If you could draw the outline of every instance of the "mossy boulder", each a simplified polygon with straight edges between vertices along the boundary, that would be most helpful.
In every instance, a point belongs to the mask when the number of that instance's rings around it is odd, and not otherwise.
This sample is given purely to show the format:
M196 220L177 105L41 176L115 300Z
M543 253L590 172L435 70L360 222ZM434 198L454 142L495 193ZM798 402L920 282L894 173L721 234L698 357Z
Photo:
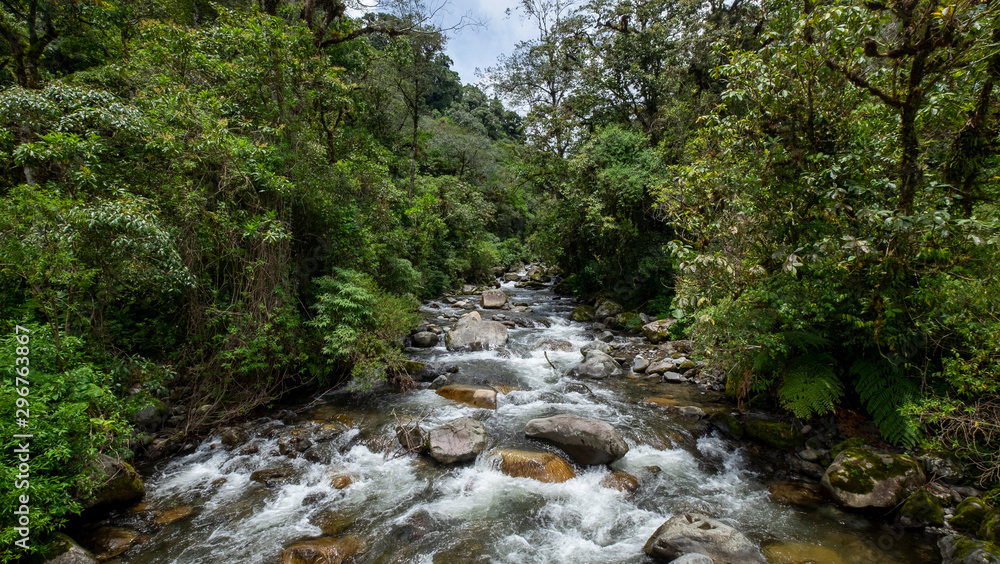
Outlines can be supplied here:
M984 518L977 535L982 539L994 543L1000 543L1000 509L996 509L988 513Z
M616 329L624 329L629 323L631 321L638 318L638 314L631 312L624 312L607 318L608 325Z
M830 450L830 456L835 459L840 453L849 448L860 448L868 446L868 442L864 439L859 437L852 437L833 446Z
M937 542L942 556L942 564L1000 564L1000 548L993 543L973 540L958 535L944 536Z
M949 524L954 528L972 533L976 533L982 525L986 517L989 513L989 509L983 500L977 497L966 497L957 507L954 516L949 520Z
M797 428L785 422L756 419L747 421L745 425L745 432L746 436L758 442L771 447L783 450L789 450L801 447L804 443L804 438Z
M595 317L599 320L604 320L605 318L615 316L619 314L623 311L623 307L619 304L609 299L602 298L598 300L595 306Z
M926 478L921 463L909 456L878 451L865 448L848 448L840 453L822 476L821 483L828 492L839 502L847 507L856 508L874 507L878 508L893 507L926 482Z
M578 281L575 274L564 279L553 285L552 290L556 294L568 296L574 294L574 287Z
M573 321L582 322L587 322L594 319L595 309L591 306L580 306L571 311L570 317Z
M89 509L97 507L110 508L129 505L140 501L145 493L144 485L138 473L131 465L126 462L102 454L94 464L93 473L95 479L102 484L89 496L82 500L83 509Z
M724 434L735 439L741 439L744 435L744 429L739 419L728 413L724 412L720 412L711 416L710 420L713 426L718 429Z
M936 499L925 489L919 489L908 497L901 508L899 514L899 521L904 527L944 526L944 516L943 509Z

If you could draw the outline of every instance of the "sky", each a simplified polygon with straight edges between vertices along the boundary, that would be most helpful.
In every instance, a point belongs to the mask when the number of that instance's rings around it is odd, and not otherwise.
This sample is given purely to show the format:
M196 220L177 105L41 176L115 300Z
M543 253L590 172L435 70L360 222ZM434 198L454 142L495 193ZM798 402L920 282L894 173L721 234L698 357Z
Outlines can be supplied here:
M496 64L498 58L502 53L510 54L518 42L535 38L538 30L530 21L522 21L514 7L520 3L516 0L452 0L451 14L444 18L444 28L458 20L462 14L470 11L483 19L488 19L487 28L469 29L449 32L449 39L446 48L446 53L453 61L452 70L458 72L463 83L477 83L476 68L485 69ZM504 13L508 8L512 11L509 17Z

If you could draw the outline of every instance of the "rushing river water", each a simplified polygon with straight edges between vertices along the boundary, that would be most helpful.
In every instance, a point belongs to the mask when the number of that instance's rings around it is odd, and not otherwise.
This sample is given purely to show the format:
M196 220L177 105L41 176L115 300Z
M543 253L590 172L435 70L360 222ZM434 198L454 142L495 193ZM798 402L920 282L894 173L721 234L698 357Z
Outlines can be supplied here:
M935 551L923 537L895 532L885 526L827 505L808 510L771 502L768 494L771 466L750 453L747 446L722 438L706 425L641 402L645 397L670 395L682 405L698 405L709 411L730 408L720 396L688 384L664 384L643 379L616 378L582 383L564 374L582 358L577 349L593 340L587 326L567 319L573 304L548 292L517 289L505 283L513 301L530 303L528 317L549 322L549 327L511 329L507 351L450 353L442 345L421 353L420 360L444 361L460 367L452 382L510 386L517 388L499 397L497 410L478 409L446 400L430 389L365 396L335 392L299 410L296 418L258 420L245 424L249 445L227 451L214 436L189 453L161 464L147 480L147 499L139 509L110 519L111 524L133 527L148 537L119 558L125 563L273 563L290 543L312 537L354 535L365 547L357 562L441 563L492 562L515 563L647 563L642 546L658 526L678 511L697 511L723 520L766 549L773 563L823 562L848 564L940 562ZM557 451L523 437L529 419L567 413L605 420L619 430L629 444L629 453L610 467L577 467L577 477L560 484L506 476L495 468L487 452L498 445ZM488 431L488 449L472 464L447 467L419 455L394 453L396 417L421 417L424 430L462 416L481 420ZM277 457L278 441L294 428L310 429L330 421L349 429L318 445L311 456ZM612 470L626 471L640 480L634 495L599 485ZM173 523L156 525L153 518L177 507L191 508L191 514ZM282 477L269 486L251 480L252 472L277 468ZM574 350L544 352L535 346L545 339L570 341ZM465 313L445 304L423 310L430 320ZM349 475L351 482L341 490L331 485L331 475Z

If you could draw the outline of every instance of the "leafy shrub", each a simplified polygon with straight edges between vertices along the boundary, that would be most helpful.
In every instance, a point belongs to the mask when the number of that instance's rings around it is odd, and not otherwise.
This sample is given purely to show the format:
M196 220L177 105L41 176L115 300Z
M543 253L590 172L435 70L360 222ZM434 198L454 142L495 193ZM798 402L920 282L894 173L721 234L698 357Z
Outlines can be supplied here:
M315 279L319 297L313 307L317 315L307 324L319 330L324 343L322 351L332 363L341 363L347 365L353 378L351 388L368 390L391 377L405 379L404 362L399 339L418 323L416 299L409 295L401 296L389 293L378 286L371 276L350 269L334 269L333 275Z
M114 457L128 457L127 442L132 433L122 401L110 391L114 384L110 375L85 358L83 339L64 335L57 350L47 325L27 324L30 340L28 345L17 343L12 327L4 323L7 336L0 340L0 425L2 452L0 456L0 478L6 486L0 490L0 502L4 507L0 531L0 560L11 558L16 538L13 510L19 505L18 496L27 493L30 497L30 526L34 539L59 529L69 517L82 511L80 500L86 498L96 485L89 470L101 452ZM13 438L14 434L30 434L30 490L14 489L19 461L14 451L25 440ZM28 346L29 368L27 406L22 408L15 402L22 397L15 390L15 360L18 347ZM29 410L28 427L20 428L16 423L17 409Z

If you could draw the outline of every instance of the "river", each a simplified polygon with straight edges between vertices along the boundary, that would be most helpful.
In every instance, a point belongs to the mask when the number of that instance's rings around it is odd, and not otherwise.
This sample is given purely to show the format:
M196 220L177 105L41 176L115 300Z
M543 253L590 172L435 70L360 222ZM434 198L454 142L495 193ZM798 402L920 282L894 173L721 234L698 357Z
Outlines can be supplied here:
M535 322L535 328L512 328L508 346L502 351L448 352L443 345L414 353L419 360L453 363L460 370L448 376L455 383L491 384L501 389L496 410L478 409L444 399L431 389L363 395L336 391L295 409L296 415L254 420L241 426L248 442L233 449L223 448L220 436L209 437L191 452L161 463L146 479L147 497L141 507L115 515L105 523L140 530L145 539L118 558L124 563L276 563L281 549L296 541L326 535L357 538L364 548L355 561L375 563L648 563L642 547L656 528L675 513L693 511L712 516L736 528L765 550L772 562L823 562L850 564L940 562L928 540L825 504L810 509L772 502L767 487L778 467L748 445L724 438L707 424L643 402L648 397L665 397L712 412L733 409L719 393L699 390L696 386L622 377L582 382L565 375L582 358L578 349L594 339L587 325L568 320L575 303L546 291L518 289L504 283L512 302L526 302L532 311L520 315ZM562 413L575 414L607 421L623 435L631 450L609 467L576 467L577 477L559 484L503 475L488 451L499 446L559 451L523 437L528 420ZM480 419L488 433L488 447L472 464L445 467L424 456L398 452L395 431L397 418L421 418L421 428L429 429L459 417ZM294 458L278 456L279 442L297 431L316 438L326 428L329 438ZM633 494L600 485L611 470L632 473L641 483ZM422 312L433 322L466 312L443 302L425 303ZM544 340L569 341L573 350L544 352L536 346ZM278 469L270 486L251 480L252 473L262 469ZM165 525L156 518L179 508L184 517ZM641 341L636 337L617 336L617 342ZM341 477L340 490L330 482L334 475ZM500 312L481 311L485 319Z

